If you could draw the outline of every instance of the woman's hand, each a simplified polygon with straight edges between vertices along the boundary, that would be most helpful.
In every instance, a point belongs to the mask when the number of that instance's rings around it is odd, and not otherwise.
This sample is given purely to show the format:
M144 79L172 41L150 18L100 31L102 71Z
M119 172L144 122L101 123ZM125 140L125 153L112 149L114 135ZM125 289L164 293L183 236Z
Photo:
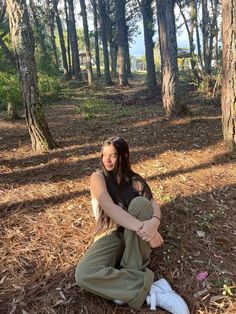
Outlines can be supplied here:
M160 223L157 219L153 218L149 220L142 221L142 226L137 232L137 233L143 240L150 241L148 240L155 236Z
M137 231L136 233L144 240L150 243L151 247L156 247L160 246L163 242L163 239L159 232L157 231L160 222L157 219L153 218L152 219L141 222L143 223L142 228Z
M158 247L162 245L164 241L160 233L157 231L156 236L153 237L149 242L151 247L154 248Z

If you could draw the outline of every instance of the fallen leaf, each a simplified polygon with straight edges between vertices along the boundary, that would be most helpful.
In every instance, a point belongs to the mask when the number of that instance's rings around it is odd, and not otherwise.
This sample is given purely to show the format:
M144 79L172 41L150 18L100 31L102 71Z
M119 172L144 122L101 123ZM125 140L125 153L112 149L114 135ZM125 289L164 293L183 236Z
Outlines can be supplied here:
M200 272L196 275L196 279L199 281L201 281L205 280L208 276L208 272L206 271L202 272Z

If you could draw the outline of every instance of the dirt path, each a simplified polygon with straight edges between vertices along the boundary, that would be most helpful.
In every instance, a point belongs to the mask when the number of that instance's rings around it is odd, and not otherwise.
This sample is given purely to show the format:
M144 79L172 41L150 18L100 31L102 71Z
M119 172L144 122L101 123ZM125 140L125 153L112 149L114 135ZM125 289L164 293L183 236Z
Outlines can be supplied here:
M235 210L236 206L236 155L225 151L222 141L220 113L219 105L203 105L191 99L191 116L167 121L162 114L159 94L151 95L142 90L144 85L142 79L132 81L131 89L122 90L114 86L105 90L101 87L72 89L67 93L69 97L46 109L51 130L60 146L57 150L44 154L36 154L31 151L30 142L24 120L12 123L0 116L0 222L1 242L0 313L102 313L149 313L145 304L140 311L133 311L125 306L117 306L110 302L89 294L75 286L73 277L74 267L92 241L95 227L91 213L88 186L89 175L99 166L99 152L102 142L112 135L122 135L131 146L131 158L135 169L147 179L155 195L162 203L163 218L161 231L165 239L165 245L160 249L153 250L150 268L155 272L156 278L165 277L171 282L175 289L185 297L193 313L236 313L236 307L234 299L229 293L235 294L236 268ZM202 281L197 281L196 276L199 272L208 272L207 278ZM227 296L221 295L224 289Z

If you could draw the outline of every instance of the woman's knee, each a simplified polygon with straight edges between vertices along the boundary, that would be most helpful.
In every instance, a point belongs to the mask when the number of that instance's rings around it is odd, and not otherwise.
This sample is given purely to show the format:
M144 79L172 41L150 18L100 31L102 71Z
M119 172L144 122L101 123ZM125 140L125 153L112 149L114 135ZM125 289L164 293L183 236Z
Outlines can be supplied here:
M151 218L153 214L153 209L151 204L149 200L144 197L140 196L136 197L130 202L128 209L128 212L133 216L137 218L142 220L146 220Z
M86 287L86 282L87 278L86 277L89 272L88 271L87 266L86 268L86 263L81 262L76 266L75 273L75 279L76 283L79 287L84 288Z

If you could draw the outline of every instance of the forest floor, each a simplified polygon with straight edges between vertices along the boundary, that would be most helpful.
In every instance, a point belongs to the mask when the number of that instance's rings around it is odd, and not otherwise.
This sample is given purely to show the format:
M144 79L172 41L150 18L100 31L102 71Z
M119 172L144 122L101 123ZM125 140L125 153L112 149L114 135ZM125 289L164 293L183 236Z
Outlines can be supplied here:
M174 288L186 299L192 313L202 314L225 313L236 313L236 224L235 220L236 200L236 154L227 152L223 145L219 102L208 99L190 90L187 102L190 109L190 115L178 119L166 120L161 107L160 88L154 96L147 93L142 76L131 79L131 88L123 89L116 86L104 88L101 82L92 88L71 83L59 100L45 108L50 129L60 148L48 153L33 153L30 140L24 119L13 122L0 114L0 235L0 314L26 313L77 313L84 314L139 313L146 314L151 312L145 304L139 311L132 310L127 306L117 306L111 301L97 297L77 287L74 281L74 272L76 264L92 242L95 227L90 205L89 178L92 172L99 168L99 154L102 141L113 135L119 135L125 138L130 146L133 169L146 178L156 198L160 200L162 209L162 222L160 231L165 241L163 246L153 250L150 267L154 272L156 279L163 277L167 278ZM160 309L155 313L166 313Z

